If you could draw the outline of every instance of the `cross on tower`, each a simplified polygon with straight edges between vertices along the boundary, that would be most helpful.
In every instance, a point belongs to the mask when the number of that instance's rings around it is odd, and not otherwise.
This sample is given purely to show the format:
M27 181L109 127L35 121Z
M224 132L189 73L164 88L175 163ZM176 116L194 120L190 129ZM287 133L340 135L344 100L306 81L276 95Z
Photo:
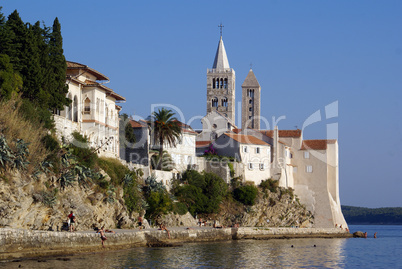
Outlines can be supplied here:
M224 25L222 25L222 23L219 25L217 26L220 27L220 35L222 38L222 33Z

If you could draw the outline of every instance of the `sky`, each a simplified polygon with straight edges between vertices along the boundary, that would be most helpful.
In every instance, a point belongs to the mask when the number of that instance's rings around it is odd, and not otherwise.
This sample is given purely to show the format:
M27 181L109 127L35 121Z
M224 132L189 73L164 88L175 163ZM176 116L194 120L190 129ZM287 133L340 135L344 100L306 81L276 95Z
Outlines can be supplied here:
M275 121L280 129L303 128L303 138L308 139L337 138L339 143L340 199L343 205L371 207L391 207L402 206L402 157L402 1L343 0L333 1L311 0L220 1L107 1L1 0L2 12L6 17L16 9L24 22L41 21L51 27L56 16L61 24L66 59L84 64L108 76L111 81L106 85L126 98L122 112L140 118L146 118L155 106L165 106L175 110L180 120L189 124L195 129L201 129L200 118L206 115L206 69L212 67L220 35L218 24L223 24L223 39L231 68L236 71L236 102L241 101L241 86L251 66L261 86L261 116L267 119L268 125L260 128L272 128ZM236 110L236 124L240 126L241 112ZM312 124L308 123L317 113L322 117Z

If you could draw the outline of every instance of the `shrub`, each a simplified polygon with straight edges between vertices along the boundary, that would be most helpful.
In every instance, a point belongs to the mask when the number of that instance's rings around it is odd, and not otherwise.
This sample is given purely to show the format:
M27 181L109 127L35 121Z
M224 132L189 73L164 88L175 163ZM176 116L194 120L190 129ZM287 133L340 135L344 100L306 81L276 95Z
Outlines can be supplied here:
M174 204L173 202L173 212L177 214L182 215L186 214L188 211L188 210L187 206L183 203L179 202L175 202Z
M110 177L111 178L111 182L116 185L120 185L122 182L126 174L132 174L131 171L118 160L114 158L103 158L103 157L97 159L97 166L104 170Z
M173 207L172 205L173 203L169 196L167 192L158 191L154 191L149 194L149 195L146 199L146 200L148 204L148 208L146 212L146 217L152 218L152 219L169 212L172 211Z
M279 185L279 181L271 179L266 179L268 180L263 181L260 183L260 187L265 191L265 190L269 190L271 192L276 193L278 189Z
M235 171L233 165L234 164L229 162L227 163L230 171L230 175L232 179L235 175Z
M41 141L45 147L48 151L52 152L60 148L59 142L53 136L49 134L46 134L42 139Z
M244 204L245 205L254 205L258 194L258 188L252 185L247 185L245 186L241 186L237 188L233 191L233 195L236 200Z

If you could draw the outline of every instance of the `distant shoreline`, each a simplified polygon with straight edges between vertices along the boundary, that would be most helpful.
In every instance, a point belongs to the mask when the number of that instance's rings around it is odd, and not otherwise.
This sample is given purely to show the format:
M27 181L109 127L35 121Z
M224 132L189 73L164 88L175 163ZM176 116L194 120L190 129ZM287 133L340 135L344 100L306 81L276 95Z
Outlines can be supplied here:
M106 233L107 239L105 243L105 248L101 248L101 240L99 234L92 231L83 231L71 233L67 232L37 231L33 231L20 229L0 228L0 260L13 260L17 259L50 256L57 256L89 252L93 252L149 246L154 247L162 247L179 246L185 243L196 242L207 242L252 239L260 240L277 239L306 238L349 238L353 236L350 233L344 230L337 228L261 228L255 227L223 228L219 229L207 227L207 228L194 227L190 228L173 227L169 228L170 240L167 232L158 229L136 230L115 230L116 233Z

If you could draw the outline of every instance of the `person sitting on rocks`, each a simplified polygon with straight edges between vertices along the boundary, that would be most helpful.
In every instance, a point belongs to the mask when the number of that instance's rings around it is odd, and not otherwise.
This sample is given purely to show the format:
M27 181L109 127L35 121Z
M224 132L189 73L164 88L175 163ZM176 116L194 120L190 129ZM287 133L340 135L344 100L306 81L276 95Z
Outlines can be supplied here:
M69 230L71 232L75 231L76 218L72 210L68 216L68 220Z

